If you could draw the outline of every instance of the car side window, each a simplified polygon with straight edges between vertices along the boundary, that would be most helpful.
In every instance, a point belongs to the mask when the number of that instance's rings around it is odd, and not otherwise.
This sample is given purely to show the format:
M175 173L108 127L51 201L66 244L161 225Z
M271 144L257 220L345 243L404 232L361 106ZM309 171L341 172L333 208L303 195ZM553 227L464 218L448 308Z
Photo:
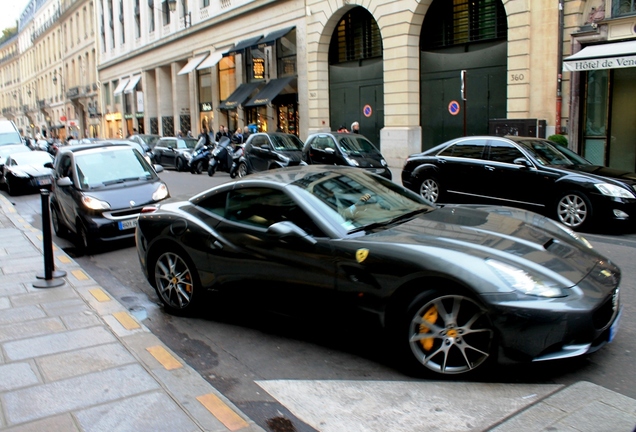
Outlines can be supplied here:
M271 225L278 222L287 221L292 222L313 236L324 236L320 229L315 225L313 221L297 203L283 191L267 188L247 188L231 191L227 199L225 216L228 220L257 227L266 229Z
M70 155L64 155L61 160L59 165L58 166L57 170L57 174L59 178L67 177L71 177L72 179L72 163Z
M253 145L256 147L260 147L265 144L266 146L268 143L267 139L263 136L257 136L254 138Z
M312 147L322 150L329 148L335 149L335 145L330 137L324 136L320 136L315 138L312 144Z
M485 146L485 140L464 140L448 147L438 154L441 156L454 157L478 159L482 159L484 158L483 154Z
M499 162L508 163L513 164L515 159L524 157L523 153L513 145L509 143L501 141L490 141L489 155L488 159L492 161Z

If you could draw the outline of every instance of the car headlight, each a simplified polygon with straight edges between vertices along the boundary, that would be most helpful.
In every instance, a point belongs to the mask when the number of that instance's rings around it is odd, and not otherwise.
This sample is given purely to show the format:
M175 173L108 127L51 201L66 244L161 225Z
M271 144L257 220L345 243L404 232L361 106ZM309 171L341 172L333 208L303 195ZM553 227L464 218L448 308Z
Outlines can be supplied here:
M81 201L83 205L87 208L91 210L109 210L110 207L109 203L97 199L89 196L82 196Z
M192 153L186 152L184 152L183 155L185 159L190 160L192 157Z
M605 183L601 183L593 185L604 195L612 197L623 198L635 198L634 194L628 190L622 187L613 184Z
M345 158L345 159L349 165L353 166L358 167L359 165L358 161L352 158L346 157Z
M387 164L386 160L382 159L381 158L380 162L383 167L387 167L388 164Z
M155 201L159 201L164 199L168 197L169 194L167 186L163 183L162 182L153 194L151 198Z
M563 297L566 295L561 288L554 286L553 282L542 280L536 276L531 274L526 271L493 259L487 259L486 262L503 281L509 286L517 291L527 295L552 298L557 297Z

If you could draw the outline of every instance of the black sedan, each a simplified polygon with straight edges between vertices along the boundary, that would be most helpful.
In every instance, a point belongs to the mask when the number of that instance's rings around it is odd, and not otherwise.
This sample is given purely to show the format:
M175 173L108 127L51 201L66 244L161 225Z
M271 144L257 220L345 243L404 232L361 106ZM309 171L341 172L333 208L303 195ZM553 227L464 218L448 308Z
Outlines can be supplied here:
M2 176L0 180L5 186L9 194L12 195L29 192L34 192L42 188L50 188L52 181L52 170L44 165L53 161L53 157L48 152L40 151L24 151L20 148L19 152L13 153L6 157L2 170Z
M241 177L252 173L290 166L303 165L307 164L302 159L302 151L304 144L298 137L292 134L278 133L256 133L250 135L244 146L243 155L240 159L238 169L238 176Z
M424 152L408 156L402 171L402 184L433 202L495 203L530 209L554 218L572 229L583 230L590 228L596 222L632 224L636 221L636 173L624 171L593 165L573 152L550 141L538 138L477 136L454 139Z
M187 201L162 204L144 209L137 222L136 241L141 266L150 284L154 286L167 311L181 315L202 308L209 311L217 303L231 300L242 306L253 300L259 307L299 311L308 319L325 319L337 310L360 310L374 314L385 327L395 353L418 372L431 371L438 374L461 374L477 369L493 360L538 361L571 357L593 352L615 336L620 312L619 285L621 272L613 263L593 250L588 242L564 226L532 212L508 207L436 206L391 181L356 168L309 166L280 169L255 175L205 191Z
M172 167L179 171L189 170L189 163L198 140L191 138L163 137L157 141L152 151L154 162L165 167Z
M359 167L382 176L391 180L392 176L391 172L385 159L380 152L368 139L359 134L330 132L313 134L308 137L303 148L303 160L309 164L318 164L339 165L355 167Z

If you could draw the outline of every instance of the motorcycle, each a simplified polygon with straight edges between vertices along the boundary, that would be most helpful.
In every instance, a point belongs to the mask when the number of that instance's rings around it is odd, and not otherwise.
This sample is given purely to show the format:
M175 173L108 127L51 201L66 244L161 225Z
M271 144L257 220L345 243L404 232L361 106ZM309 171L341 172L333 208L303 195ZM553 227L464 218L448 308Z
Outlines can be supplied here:
M195 147L192 157L189 162L190 168L190 172L193 174L201 174L203 171L208 169L210 160L213 150L213 145L205 145L205 140L201 138Z
M213 176L217 170L223 171L229 173L232 166L232 158L233 152L230 139L227 137L222 137L212 152L207 171L209 176Z
M241 144L236 147L232 155L232 165L229 173L231 178L235 178L238 174L238 167L240 162L240 158L243 156L244 152L244 144Z

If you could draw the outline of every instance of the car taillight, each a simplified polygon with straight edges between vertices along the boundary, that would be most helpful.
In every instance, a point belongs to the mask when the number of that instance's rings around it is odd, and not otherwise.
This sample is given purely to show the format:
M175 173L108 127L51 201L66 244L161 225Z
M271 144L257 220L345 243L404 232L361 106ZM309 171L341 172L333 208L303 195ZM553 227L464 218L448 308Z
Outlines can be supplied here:
M141 211L141 214L152 213L156 211L157 211L158 208L154 206L146 206L148 207L143 207Z

